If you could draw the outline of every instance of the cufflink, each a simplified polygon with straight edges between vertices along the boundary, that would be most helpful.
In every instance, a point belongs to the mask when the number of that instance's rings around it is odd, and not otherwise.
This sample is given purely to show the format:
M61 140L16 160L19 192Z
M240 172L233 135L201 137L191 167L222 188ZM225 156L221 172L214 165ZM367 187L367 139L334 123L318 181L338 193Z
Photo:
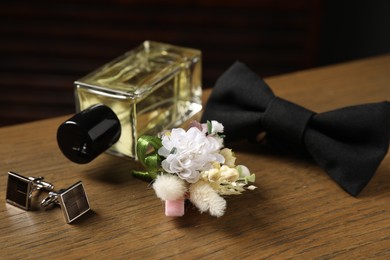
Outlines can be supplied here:
M25 177L14 172L9 171L8 174L8 179L6 197L6 202L27 211L31 209L31 205L32 193L37 190L41 190L41 189L49 191L53 190L54 186L47 182L43 181L44 177Z
M61 207L66 223L70 223L77 219L89 211L90 207L86 192L83 185L81 181L80 181L66 189L55 192L53 191L49 192L49 196L43 200L42 199L41 206L46 207L50 205L57 204Z

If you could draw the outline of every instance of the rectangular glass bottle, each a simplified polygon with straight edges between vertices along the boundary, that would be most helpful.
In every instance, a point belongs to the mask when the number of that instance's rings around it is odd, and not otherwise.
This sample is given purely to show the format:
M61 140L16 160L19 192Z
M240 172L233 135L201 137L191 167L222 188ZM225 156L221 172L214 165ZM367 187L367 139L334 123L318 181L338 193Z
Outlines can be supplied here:
M76 111L79 112L96 104L102 104L111 108L119 118L121 125L121 135L119 141L110 148L108 152L136 159L136 143L139 136L144 135L155 135L163 130L180 125L201 110L201 96L202 92L201 79L201 52L195 49L185 48L172 45L149 41L145 41L139 46L96 70L75 82Z

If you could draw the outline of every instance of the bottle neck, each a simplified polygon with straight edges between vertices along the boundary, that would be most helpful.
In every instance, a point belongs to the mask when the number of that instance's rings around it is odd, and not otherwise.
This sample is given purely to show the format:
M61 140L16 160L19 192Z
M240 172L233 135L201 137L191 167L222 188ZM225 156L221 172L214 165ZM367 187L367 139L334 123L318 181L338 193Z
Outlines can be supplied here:
M62 153L69 159L74 162L83 164L91 161L108 149L119 140L121 133L121 124L116 114L107 106L100 104L94 105L76 114L71 118L67 120L59 126L57 133L57 142Z

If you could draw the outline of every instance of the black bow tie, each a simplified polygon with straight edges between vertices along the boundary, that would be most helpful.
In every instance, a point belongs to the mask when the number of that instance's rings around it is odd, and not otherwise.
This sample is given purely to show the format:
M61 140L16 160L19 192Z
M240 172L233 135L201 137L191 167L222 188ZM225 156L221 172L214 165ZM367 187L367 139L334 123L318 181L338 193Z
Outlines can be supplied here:
M276 97L264 81L242 63L235 62L218 80L208 101L201 121L216 120L220 122L225 126L226 141L247 138L253 138L262 131L273 137L288 143L302 146L327 173L335 181L344 189L353 196L357 196L370 180L388 151L390 132L390 105L388 101L348 107L318 114L283 99Z

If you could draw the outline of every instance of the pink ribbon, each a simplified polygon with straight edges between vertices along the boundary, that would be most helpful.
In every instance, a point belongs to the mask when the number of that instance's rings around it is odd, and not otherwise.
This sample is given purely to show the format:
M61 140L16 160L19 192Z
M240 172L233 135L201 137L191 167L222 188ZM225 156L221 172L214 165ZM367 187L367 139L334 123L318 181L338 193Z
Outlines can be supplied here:
M184 205L185 201L184 199L181 199L177 200L166 200L165 203L165 215L171 217L180 217L184 215Z

